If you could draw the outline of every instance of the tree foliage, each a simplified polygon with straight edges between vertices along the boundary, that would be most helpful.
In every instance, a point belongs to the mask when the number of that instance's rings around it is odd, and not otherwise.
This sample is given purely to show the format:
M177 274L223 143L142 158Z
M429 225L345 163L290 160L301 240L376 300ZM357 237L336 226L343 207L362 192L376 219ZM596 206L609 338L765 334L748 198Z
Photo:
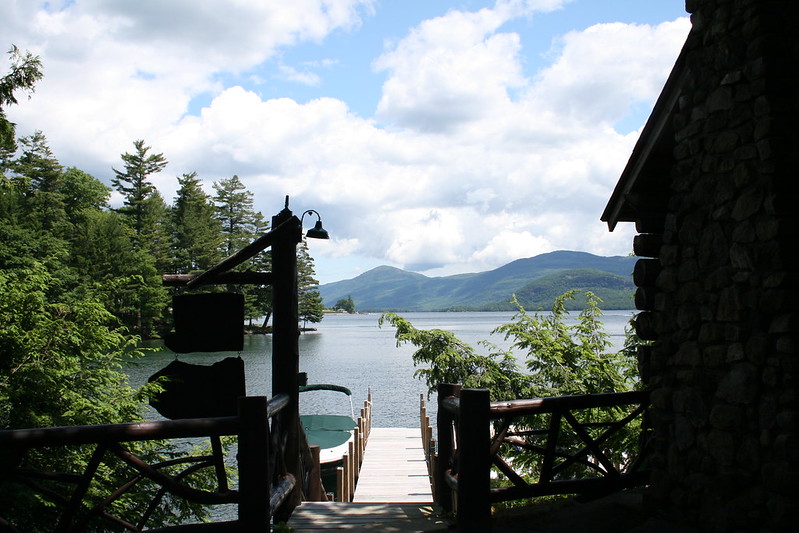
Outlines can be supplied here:
M154 214L152 204L158 202L153 200L157 190L151 180L151 176L161 172L168 163L162 153L156 154L148 154L151 147L145 145L144 140L135 140L134 143L135 153L125 153L121 155L124 165L124 170L112 169L115 175L112 180L112 185L122 195L124 204L118 211L122 214L134 231L136 245L147 245L147 225L153 225L151 218Z
M585 293L586 305L575 321L571 321L565 303L574 297L576 291L569 291L555 299L551 312L530 314L514 299L517 310L511 321L496 328L493 333L502 335L512 342L510 349L503 350L484 340L480 344L489 351L486 355L478 354L473 347L459 340L450 332L436 329L428 330L417 329L409 321L394 313L386 313L380 317L379 324L388 323L396 328L397 345L410 343L417 348L412 357L416 367L415 376L423 380L431 394L439 383L461 384L465 388L487 388L493 401L627 391L637 386L634 338L629 333L625 348L617 353L608 352L610 343L602 325L598 298L590 292ZM607 448L607 455L620 464L629 459L638 443L639 425L633 423L627 425L604 443ZM504 456L509 457L515 468L532 476L540 466L538 453L515 447L505 447ZM595 408L578 415L595 423L619 419L617 408ZM526 437L530 449L544 449L546 436L534 431ZM541 429L541 420L517 420L516 430ZM567 436L558 444L567 450L573 445ZM577 464L568 475L584 467Z
M617 392L632 389L637 382L634 350L629 348L618 353L609 353L610 342L601 322L600 300L590 292L586 292L586 306L572 323L566 304L578 291L569 291L555 299L551 312L530 314L514 299L517 310L511 321L496 328L491 334L500 334L512 342L510 349L504 350L487 341L479 343L489 351L484 355L478 354L473 347L461 341L450 332L437 329L419 330L397 313L384 313L379 320L379 324L388 323L396 329L397 346L411 342L417 349L412 356L417 369L415 375L425 381L431 394L439 383L458 383L470 388L487 388L493 400L530 397Z
M186 273L206 270L221 260L222 256L220 248L222 239L221 224L215 216L215 207L209 195L202 190L201 181L195 171L178 177L179 188L173 203L172 213L173 223L173 236L172 247L174 259L173 271L177 273Z
M252 196L236 177L230 188L241 200L243 219L236 221L235 232L224 233L218 208L203 190L195 173L184 174L173 206L166 204L151 179L167 165L163 154L153 154L143 140L134 141L134 152L122 154L123 170L114 170L113 186L122 196L123 206L115 211L108 205L111 188L79 168L64 168L51 150L42 131L21 139L14 139L14 125L5 119L4 108L17 102L18 91L31 92L42 71L38 58L11 48L12 71L0 78L0 332L0 428L99 424L140 421L142 404L153 386L132 389L123 370L143 353L137 348L140 338L154 336L164 324L169 293L161 283L161 273L202 271L217 263L227 249L234 251L269 229L262 215L252 210ZM12 484L0 483L0 504L4 518L13 517L29 531L52 531L55 508ZM85 449L72 448L31 452L25 457L26 465L57 472L81 472L89 459ZM201 508L167 497L148 526L152 527L204 516ZM146 506L158 488L144 481L113 505L124 514ZM110 488L121 486L124 467L104 463L99 470L99 487L89 490L89 500L107 496ZM134 444L132 451L145 459L165 458L172 452L161 443ZM268 312L272 294L264 287L255 287L247 296L253 312ZM269 271L269 254L264 252L242 267ZM8 467L7 456L0 449L0 471ZM201 486L208 480L200 476L194 485Z
M13 44L8 53L11 65L9 71L0 78L0 178L3 174L2 163L6 156L12 154L16 148L15 139L15 126L6 118L5 107L19 103L15 94L20 91L32 94L35 88L35 84L43 77L43 68L39 57L33 55L29 52L22 52Z
M336 310L340 310L345 311L349 313L355 313L356 307L351 295L346 298L340 298L335 304L333 308Z
M324 307L322 303L322 298L319 292L318 287L319 282L315 277L315 272L312 259L308 249L307 241L304 238L297 247L298 294L298 305L299 317L305 327L306 322L317 323L323 319L324 313Z

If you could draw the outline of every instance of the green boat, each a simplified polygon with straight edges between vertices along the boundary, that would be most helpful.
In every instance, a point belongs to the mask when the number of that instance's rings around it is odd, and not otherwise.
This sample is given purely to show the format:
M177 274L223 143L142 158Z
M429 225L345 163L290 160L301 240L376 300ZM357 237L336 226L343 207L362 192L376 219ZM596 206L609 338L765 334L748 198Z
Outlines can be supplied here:
M349 450L349 443L354 437L354 430L357 426L355 420L352 402L352 392L347 388L342 386L329 384L313 384L299 387L299 392L318 391L331 391L345 394L349 398L350 415L340 415L318 414L300 415L300 421L305 431L308 444L312 446L316 445L320 447L320 461L322 477L325 488L329 491L335 487L336 469L342 465L343 457Z

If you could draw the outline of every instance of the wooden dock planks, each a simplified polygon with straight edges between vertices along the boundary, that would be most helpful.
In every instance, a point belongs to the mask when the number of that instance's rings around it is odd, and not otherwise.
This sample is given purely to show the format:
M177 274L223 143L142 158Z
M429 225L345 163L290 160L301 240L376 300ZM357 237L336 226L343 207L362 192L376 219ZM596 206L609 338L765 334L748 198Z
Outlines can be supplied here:
M367 532L401 533L422 532L447 532L447 522L439 516L432 504L393 503L303 502L294 512L288 523L294 533L309 533L321 531L344 530Z
M297 533L331 530L373 531L402 533L415 532L447 532L447 523L440 515L432 502L432 495L419 428L372 428L352 503L332 502L303 502L294 512L288 524Z
M372 428L367 449L365 454L355 492L354 502L430 503L433 501L430 483L419 430L411 428Z

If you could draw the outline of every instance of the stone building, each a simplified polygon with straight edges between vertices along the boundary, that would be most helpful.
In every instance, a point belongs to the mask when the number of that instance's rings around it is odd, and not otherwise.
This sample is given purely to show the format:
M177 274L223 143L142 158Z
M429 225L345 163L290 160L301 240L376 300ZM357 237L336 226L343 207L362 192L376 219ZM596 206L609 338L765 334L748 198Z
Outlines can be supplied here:
M796 373L799 360L799 46L799 0L687 0L685 9L691 14L692 30L601 219L613 229L618 222L635 222L637 234L632 245L640 259L635 267L636 305L641 311L635 328L643 338L653 341L639 353L642 376L652 395L655 434L650 497L655 504L705 531L780 531L794 528L799 514L799 452Z

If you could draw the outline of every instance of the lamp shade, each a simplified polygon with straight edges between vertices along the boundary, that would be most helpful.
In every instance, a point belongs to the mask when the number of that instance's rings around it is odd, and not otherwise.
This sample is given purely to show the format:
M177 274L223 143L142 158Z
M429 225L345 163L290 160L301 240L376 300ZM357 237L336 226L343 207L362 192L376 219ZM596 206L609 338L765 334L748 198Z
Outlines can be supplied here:
M329 235L327 231L323 228L321 220L317 220L313 228L308 230L306 233L306 237L310 238L325 239L329 239Z

